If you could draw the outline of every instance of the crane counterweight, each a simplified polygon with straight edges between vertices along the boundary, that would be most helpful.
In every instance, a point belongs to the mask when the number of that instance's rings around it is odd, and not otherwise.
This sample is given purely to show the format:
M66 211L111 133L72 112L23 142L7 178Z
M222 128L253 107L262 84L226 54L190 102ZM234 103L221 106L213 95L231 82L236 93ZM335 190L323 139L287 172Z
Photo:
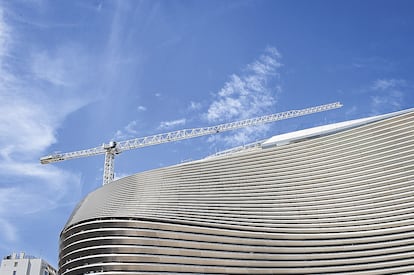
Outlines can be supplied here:
M53 154L55 155L50 155L40 158L41 165L42 164L48 164L54 162L62 161L65 160L63 157L58 154Z
M137 138L120 142L112 141L99 147L66 153L59 153L50 155L40 158L41 164L48 164L54 162L62 161L75 158L87 157L96 155L105 154L103 185L111 182L114 178L114 161L115 155L127 150L137 149L143 147L155 145L170 142L223 132L277 121L330 110L342 107L342 103L336 102L328 104L302 109L283 112L239 121L208 127L189 129L185 129L172 132Z

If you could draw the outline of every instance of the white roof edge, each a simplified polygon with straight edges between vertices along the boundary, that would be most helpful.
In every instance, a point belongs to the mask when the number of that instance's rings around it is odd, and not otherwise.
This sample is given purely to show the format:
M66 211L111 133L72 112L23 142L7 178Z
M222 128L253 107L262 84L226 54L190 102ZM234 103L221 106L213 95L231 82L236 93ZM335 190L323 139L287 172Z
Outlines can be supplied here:
M302 130L292 132L274 136L262 143L262 147L266 148L267 147L284 145L302 139L320 135L324 135L352 128L373 122L399 115L414 111L414 107L409 109L403 110L391 113L370 117L358 119L342 122L319 126Z

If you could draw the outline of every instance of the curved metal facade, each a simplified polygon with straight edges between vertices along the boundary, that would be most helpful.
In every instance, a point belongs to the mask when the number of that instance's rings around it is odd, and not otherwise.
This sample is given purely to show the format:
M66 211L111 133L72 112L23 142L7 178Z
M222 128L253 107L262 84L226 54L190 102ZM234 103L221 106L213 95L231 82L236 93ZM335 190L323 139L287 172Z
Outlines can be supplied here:
M91 193L78 205L61 234L59 273L66 275L90 273L101 274L302 274L308 273L341 274L377 274L414 273L414 111L335 133L266 149L256 148L225 156L220 156L141 173L118 180Z

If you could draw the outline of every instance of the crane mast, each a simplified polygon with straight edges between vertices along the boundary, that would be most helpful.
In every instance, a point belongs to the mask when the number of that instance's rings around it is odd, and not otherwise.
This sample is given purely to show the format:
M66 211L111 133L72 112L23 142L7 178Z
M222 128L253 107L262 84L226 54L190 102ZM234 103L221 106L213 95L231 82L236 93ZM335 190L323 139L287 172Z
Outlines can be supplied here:
M113 141L98 147L77 151L65 153L57 153L43 157L39 160L43 164L47 164L76 158L87 157L96 155L105 154L104 172L103 179L103 185L111 182L114 178L114 163L115 155L125 151L170 142L213 134L248 127L306 115L334 109L342 107L342 103L337 102L328 104L297 110L292 110L284 112L272 114L244 120L207 127L200 128L186 129L165 133L123 141L117 142Z

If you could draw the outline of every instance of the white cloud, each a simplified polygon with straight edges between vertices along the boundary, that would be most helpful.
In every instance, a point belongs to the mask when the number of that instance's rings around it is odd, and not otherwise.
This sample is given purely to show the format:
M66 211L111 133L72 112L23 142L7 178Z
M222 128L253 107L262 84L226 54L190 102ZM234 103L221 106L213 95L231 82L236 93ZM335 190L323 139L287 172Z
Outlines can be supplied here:
M353 115L357 113L358 108L356 106L352 106L346 110L345 113L347 116Z
M187 108L191 111L196 111L201 109L202 108L202 104L198 102L195 102L191 101L189 107Z
M42 166L40 163L34 162L8 161L1 164L0 174L4 177L10 178L18 175L19 179L24 179L24 182L15 186L0 188L0 204L3 209L14 209L19 210L19 214L27 214L50 209L56 207L60 204L69 203L74 203L78 197L77 193L80 187L80 176L76 175L53 166ZM42 201L42 203L37 202Z
M117 141L130 139L139 137L138 136L138 131L136 130L137 124L138 124L136 120L129 122L126 126L119 130L117 130L114 136L114 140L118 140ZM160 130L167 130L178 126L185 125L187 119L184 118L170 121L162 121L160 124L157 129Z
M405 80L397 79L378 79L376 80L375 80L372 86L373 91L374 90L378 90L383 91L392 88L403 86L407 83L406 82Z
M274 47L268 47L265 51L259 58L247 66L243 74L239 75L235 74L231 75L229 80L224 85L215 95L215 100L211 103L205 116L208 122L212 123L225 122L250 118L255 116L259 116L270 111L277 101L277 95L281 92L281 88L278 83L279 77L278 70L282 65L279 61L281 57L280 53ZM254 130L248 129L241 130L230 136L225 136L222 140L228 144L235 145L248 142L264 133L269 128L265 127L259 127Z
M0 218L0 231L2 234L6 242L6 243L15 242L18 240L18 235L17 228L14 227L11 223L6 220ZM4 249L10 249L7 247L1 247ZM4 242L3 245L5 244Z
M401 109L403 105L404 101L404 92L407 87L407 82L402 79L394 79L379 79L375 80L371 86L371 90L372 92L370 105L372 114L380 114L386 112L395 111Z
M277 94L280 90L280 86L276 85L272 86L272 80L277 79L278 75L277 69L282 65L279 61L280 55L276 49L272 48L268 48L265 53L252 63L247 66L246 74L240 76L235 74L231 76L229 81L225 83L224 87L216 94L216 100L210 106L206 115L208 121L211 122L223 121L231 119L242 119L257 115L266 111L275 104Z
M137 134L137 130L136 132L135 128L137 124L137 121L133 120L135 121L132 121L125 126L125 131L128 133L133 134Z
M144 106L141 105L137 107L137 110L140 111L145 111L148 109Z
M384 73L385 72L390 72L395 71L396 67L396 65L393 61L377 56L372 56L370 57L358 58L354 58L352 61L352 67L361 70L366 70Z
M268 125L258 125L260 126L255 126L242 129L237 131L233 134L229 135L213 135L208 138L207 141L214 144L217 143L224 143L225 146L236 147L242 145L246 145L252 142L258 141L263 139L263 134L269 130L270 126Z
M159 127L157 128L160 129L169 129L177 126L184 125L186 123L186 119L184 118L180 119L179 119L171 121L165 121L161 122Z
M137 129L136 131L137 122L138 121L134 120L130 122L125 126L124 126L122 130L117 130L116 134L115 132L114 140L120 141L118 140L124 140L132 138L137 137L138 133Z
M79 87L85 79L84 69L79 69L75 64L78 60L80 68L84 65L81 51L75 47L56 48L56 52L31 52L36 45L24 48L29 58L20 63L13 62L15 55L19 55L18 49L12 46L19 35L15 35L13 27L6 23L0 6L0 184L0 243L9 243L19 241L18 231L15 222L18 218L41 211L47 211L68 203L74 204L79 198L80 182L80 176L52 166L42 166L39 162L39 157L45 152L48 147L57 141L56 132L66 117L71 113L88 104L90 100L84 96L84 92L61 86ZM69 68L64 65L68 57ZM16 73L23 70L24 74Z
M132 174L123 173L119 172L115 172L114 176L114 180L117 180L128 176Z
M7 52L8 45L10 42L10 32L8 27L4 20L3 10L0 7L0 58L2 58Z
M390 91L385 95L376 95L371 97L371 103L372 111L374 114L378 114L383 112L383 110L388 110L393 111L401 109L402 107L404 95L401 91L393 90L394 91Z

